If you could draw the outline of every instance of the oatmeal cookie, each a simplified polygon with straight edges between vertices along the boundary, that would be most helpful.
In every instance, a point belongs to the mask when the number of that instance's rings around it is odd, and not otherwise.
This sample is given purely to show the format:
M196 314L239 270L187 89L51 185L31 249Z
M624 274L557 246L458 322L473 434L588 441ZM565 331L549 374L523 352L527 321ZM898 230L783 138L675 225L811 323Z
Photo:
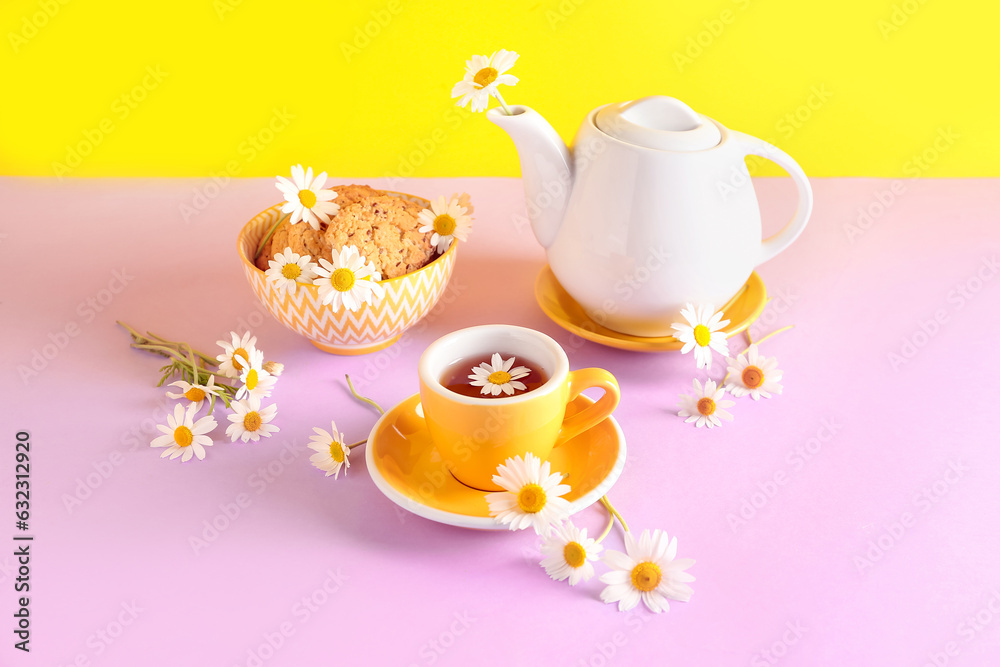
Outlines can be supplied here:
M356 245L362 255L372 262L380 272L383 279L394 278L423 267L433 257L434 249L430 242L430 234L419 232L420 223L417 217L422 208L419 204L385 194L365 197L350 205L342 207L325 232L325 241L333 249L338 249L346 245Z

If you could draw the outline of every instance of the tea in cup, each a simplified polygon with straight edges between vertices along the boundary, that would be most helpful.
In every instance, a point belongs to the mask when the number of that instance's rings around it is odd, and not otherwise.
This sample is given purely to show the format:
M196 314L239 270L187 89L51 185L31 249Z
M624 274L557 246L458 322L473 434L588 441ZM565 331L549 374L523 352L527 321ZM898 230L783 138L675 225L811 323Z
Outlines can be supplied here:
M566 353L552 338L531 329L508 325L485 325L455 331L435 341L422 354L418 367L422 408L429 432L445 466L458 481L468 486L486 491L502 490L491 480L498 466L509 458L531 452L545 461L553 448L593 427L611 415L620 400L618 383L612 374L603 369L589 368L571 371ZM566 406L589 387L601 387L605 393L598 401L567 417Z

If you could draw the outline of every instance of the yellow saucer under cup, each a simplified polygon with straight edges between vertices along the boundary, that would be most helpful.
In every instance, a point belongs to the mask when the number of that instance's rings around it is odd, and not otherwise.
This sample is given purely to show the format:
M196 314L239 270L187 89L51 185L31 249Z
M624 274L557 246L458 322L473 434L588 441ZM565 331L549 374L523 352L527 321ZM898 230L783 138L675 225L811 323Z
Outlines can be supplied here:
M463 485L450 475L427 429L426 423L417 411L420 395L413 395L386 412L373 427L366 446L366 456L368 471L379 490L394 503L412 513L437 522L461 527L486 530L507 530L507 526L499 524L489 515L486 492ZM569 500L571 514L590 506L609 491L621 475L626 459L625 438L616 420L611 417L554 448L548 458L552 471L564 474L564 482L572 488L564 497ZM577 415L594 402L582 394L570 402L565 410L569 416Z

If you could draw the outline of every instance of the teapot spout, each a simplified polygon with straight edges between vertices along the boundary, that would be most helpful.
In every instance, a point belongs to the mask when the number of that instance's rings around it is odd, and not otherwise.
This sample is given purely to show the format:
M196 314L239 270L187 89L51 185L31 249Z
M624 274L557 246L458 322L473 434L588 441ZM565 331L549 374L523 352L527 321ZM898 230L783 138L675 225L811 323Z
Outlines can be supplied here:
M488 119L506 131L513 141L519 157L528 213L534 235L543 247L548 248L554 241L559 231L572 187L573 175L570 151L561 138L546 120L531 108L517 105L510 105L512 115L507 115L502 108L494 108L487 112Z

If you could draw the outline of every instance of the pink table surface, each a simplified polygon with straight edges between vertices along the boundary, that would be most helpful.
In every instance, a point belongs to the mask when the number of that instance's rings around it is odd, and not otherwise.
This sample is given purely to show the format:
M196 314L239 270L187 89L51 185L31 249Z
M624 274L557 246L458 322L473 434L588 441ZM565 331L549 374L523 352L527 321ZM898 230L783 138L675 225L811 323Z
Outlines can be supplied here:
M48 180L0 178L3 438L0 588L4 665L462 665L945 665L995 665L1000 653L1000 414L996 376L1000 319L1000 187L995 180L815 180L816 208L810 227L789 251L758 269L774 298L754 331L758 336L789 323L796 327L764 344L785 370L783 396L757 403L740 399L723 429L697 430L674 415L676 399L696 375L691 356L623 352L578 340L544 317L531 294L545 254L515 221L525 202L517 179L429 179L387 184L423 196L467 190L478 208L474 234L460 253L450 296L426 327L384 352L351 358L324 354L262 313L240 269L234 241L241 224L277 199L270 179L235 180L220 189L203 180ZM610 495L634 529L661 528L679 537L679 556L696 558L693 600L657 617L643 608L626 615L600 602L597 578L573 588L549 580L538 564L537 538L531 533L482 533L439 525L399 510L374 487L359 450L345 479L326 478L308 463L310 429L335 419L350 441L365 437L376 416L348 396L342 377L349 372L373 398L388 407L416 391L416 360L427 343L456 328L495 321L530 326L551 335L567 349L573 367L602 366L618 375L624 400L616 414L628 441L629 465ZM154 388L160 358L131 350L117 319L209 349L230 330L251 326L267 356L287 364L274 395L281 433L256 445L228 444L220 429L206 461L166 461L146 445L164 414L163 391ZM31 653L14 651L14 441L19 429L31 435ZM769 227L790 214L795 193L786 179L757 181ZM605 516L594 506L578 515L579 523L599 531ZM185 222L181 204L203 207ZM618 530L605 543L621 549ZM23 377L35 356L38 374Z

